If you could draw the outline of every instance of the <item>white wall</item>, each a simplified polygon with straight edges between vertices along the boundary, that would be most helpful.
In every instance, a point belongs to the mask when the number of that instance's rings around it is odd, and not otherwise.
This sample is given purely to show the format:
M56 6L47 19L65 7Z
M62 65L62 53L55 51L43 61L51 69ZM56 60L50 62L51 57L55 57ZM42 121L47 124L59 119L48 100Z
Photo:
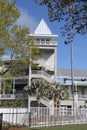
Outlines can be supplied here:
M53 50L43 50L41 51L42 53L42 58L44 62L45 67L51 70L56 71L54 70L55 62L55 55Z

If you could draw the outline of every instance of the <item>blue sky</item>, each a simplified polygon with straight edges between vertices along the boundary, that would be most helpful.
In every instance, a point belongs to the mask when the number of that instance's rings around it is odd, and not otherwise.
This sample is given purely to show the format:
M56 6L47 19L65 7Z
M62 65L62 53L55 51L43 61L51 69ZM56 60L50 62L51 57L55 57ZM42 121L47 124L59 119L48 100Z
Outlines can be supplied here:
M55 34L59 35L58 39L57 56L57 68L65 68L69 69L70 67L70 47L69 45L65 45L64 42L65 38L63 37L62 37L60 28L62 25L62 23L54 22L50 23L48 17L47 12L48 14L47 7L45 6L40 6L35 3L34 0L16 0L17 6L19 9L21 13L21 16L17 22L18 24L23 25L24 25L30 28L31 32L32 33L39 23L43 17L46 22L48 26L52 32L54 34ZM87 71L87 35L76 35L74 39L73 46L73 65L74 69L80 69L84 70L86 69Z

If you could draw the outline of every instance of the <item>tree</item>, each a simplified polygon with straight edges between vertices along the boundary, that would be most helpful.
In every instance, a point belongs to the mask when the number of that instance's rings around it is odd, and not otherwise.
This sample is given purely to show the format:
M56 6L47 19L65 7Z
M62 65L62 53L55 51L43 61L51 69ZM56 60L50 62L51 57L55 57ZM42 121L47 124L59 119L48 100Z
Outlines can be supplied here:
M11 80L15 78L14 77L27 75L27 71L29 68L30 63L32 65L30 66L35 66L34 61L37 60L40 55L40 52L38 46L34 44L34 40L32 36L30 36L30 32L29 28L23 27L25 26L20 26L16 25L16 22L19 17L20 17L20 13L15 4L15 2L11 2L10 0L0 0L0 91L1 89L1 84L2 86L1 80L4 79L4 81L9 80L5 77L11 78ZM8 55L9 57L9 59L7 60L3 60L4 56L5 56Z
M36 96L37 100L37 107L40 107L40 99L43 95L44 96L46 97L49 89L50 89L49 84L46 80L39 78L41 79L32 79L31 86L29 87L29 91L30 95L32 95Z
M5 50L7 46L7 45L9 42L9 31L8 31L12 24L15 23L18 18L19 18L20 14L18 10L13 3L8 2L5 0L6 1L0 0L0 55L1 57L4 53L5 55Z
M87 32L87 0L36 0L34 1L40 5L46 5L48 9L48 16L51 22L56 21L61 22L59 21L64 21L64 26L62 28L62 33L64 37L67 33L67 37L69 37L70 33L68 32L70 32L70 28L72 28L73 32L73 36L75 33L86 34ZM72 20L71 18L72 16Z
M39 117L40 111L40 99L43 95L44 96L46 97L49 89L51 89L49 87L49 83L45 80L40 78L36 79L38 78L34 79L32 79L31 84L31 86L26 86L28 87L27 91L28 90L30 95L36 96L37 100L37 112L38 120L39 122L39 119L40 115Z
M34 43L34 38L29 35L30 33L29 28L22 27L15 24L15 23L20 16L20 13L16 6L14 2L10 2L9 0L0 0L0 69L0 75L3 75L9 72L14 75L14 74L18 74L19 69L21 74L23 71L24 66L21 68L22 65L28 66L31 63L33 66L33 61L37 59L40 53L38 48ZM9 54L9 58L10 60L7 67L5 63L3 67L3 56ZM31 60L30 62L30 58L31 56ZM22 72L21 70L22 68Z
M60 105L60 100L64 100L68 98L69 94L68 90L66 90L68 89L64 87L66 86L59 84L61 83L56 83L52 84L52 85L49 91L48 96L48 97L52 99L53 97L54 101L54 105L55 107L59 107Z

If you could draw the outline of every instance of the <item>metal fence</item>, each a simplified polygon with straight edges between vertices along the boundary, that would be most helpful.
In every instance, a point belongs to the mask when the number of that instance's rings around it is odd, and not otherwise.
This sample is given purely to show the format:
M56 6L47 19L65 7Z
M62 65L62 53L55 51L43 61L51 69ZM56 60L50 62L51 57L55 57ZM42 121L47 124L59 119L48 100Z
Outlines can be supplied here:
M87 124L87 109L85 108L79 108L75 109L67 108L53 108L41 107L39 108L33 107L29 109L24 110L26 111L20 111L22 112L18 111L20 110L16 111L16 108L14 112L7 113L3 113L3 123L7 123L11 125L23 125L29 127L34 127L51 126L61 125L72 124Z

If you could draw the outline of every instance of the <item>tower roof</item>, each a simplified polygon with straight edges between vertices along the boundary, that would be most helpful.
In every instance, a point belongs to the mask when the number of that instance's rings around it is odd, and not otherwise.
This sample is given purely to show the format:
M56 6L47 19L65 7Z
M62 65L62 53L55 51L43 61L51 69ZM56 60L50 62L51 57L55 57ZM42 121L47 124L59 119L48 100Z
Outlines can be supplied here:
M52 34L51 30L49 28L44 20L45 19L42 19L36 29L35 28L34 34L46 34L44 35L48 34Z

